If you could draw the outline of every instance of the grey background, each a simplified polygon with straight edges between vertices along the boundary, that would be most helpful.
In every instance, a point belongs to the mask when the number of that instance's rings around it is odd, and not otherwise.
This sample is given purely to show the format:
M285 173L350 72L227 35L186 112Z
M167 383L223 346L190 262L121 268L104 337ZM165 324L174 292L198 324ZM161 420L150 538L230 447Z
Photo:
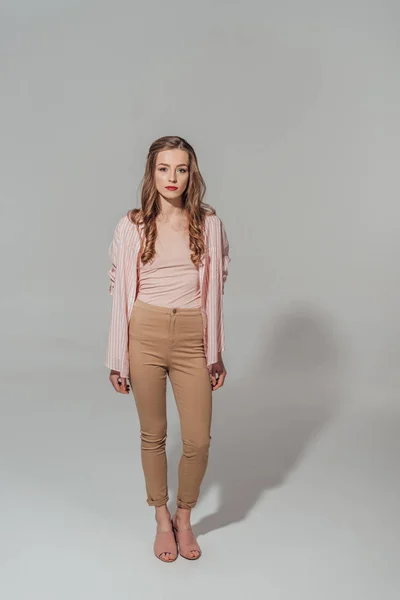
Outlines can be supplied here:
M8 599L132 598L164 600L226 595L235 598L257 594L277 600L297 598L318 599L398 598L399 590L399 363L400 357L399 288L399 5L396 1L171 2L3 1L1 7L1 238L3 261L0 455L2 596ZM149 145L157 136L183 135L195 147L208 188L206 200L216 208L229 236L232 258L225 296L227 384L215 394L211 455L201 499L192 516L204 557L194 564L181 559L168 568L153 557L154 516L145 499L134 398L114 393L104 364L111 300L108 294L108 248L116 221L139 202L137 192ZM179 425L170 388L168 396L171 511L176 490L176 470L180 452Z

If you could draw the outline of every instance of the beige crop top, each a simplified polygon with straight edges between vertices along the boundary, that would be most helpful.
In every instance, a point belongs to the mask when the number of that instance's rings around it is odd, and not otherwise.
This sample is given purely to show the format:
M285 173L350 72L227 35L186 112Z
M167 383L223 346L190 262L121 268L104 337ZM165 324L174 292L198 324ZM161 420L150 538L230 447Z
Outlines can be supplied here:
M176 230L170 225L163 224L158 230L155 245L156 254L152 261L144 265L140 262L138 277L138 287L137 298L144 302L160 306L173 307L198 308L201 306L201 301L198 269L192 262L190 258L191 251L189 247L189 235L188 230Z

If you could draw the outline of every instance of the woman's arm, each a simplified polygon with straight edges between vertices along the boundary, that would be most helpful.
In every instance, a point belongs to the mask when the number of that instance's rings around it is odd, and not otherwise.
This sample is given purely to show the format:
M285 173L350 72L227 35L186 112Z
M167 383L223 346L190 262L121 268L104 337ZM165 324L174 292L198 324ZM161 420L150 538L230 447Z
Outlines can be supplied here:
M109 255L111 262L111 266L108 272L110 282L109 287L109 292L112 296L115 288L116 278L118 276L119 260L121 241L121 226L123 222L122 218L114 229L112 241L109 247ZM116 391L125 394L129 393L129 385L126 377L120 377L120 371L112 368L110 364L109 365L110 371L109 380ZM107 358L107 362L109 362L108 357Z
M214 287L209 297L213 299L208 311L213 315L214 329L210 331L209 346L216 342L215 353L215 361L209 367L210 377L213 391L219 389L224 383L227 372L222 357L222 353L224 346L224 328L223 303L222 296L224 293L224 287L228 274L228 266L231 260L229 253L229 243L226 231L221 219L218 216L214 221L214 226L212 230L212 242L211 263L210 267L211 273L211 278Z
M108 275L110 280L109 289L109 293L112 295L114 291L115 284L116 272L118 260L118 252L120 245L120 228L121 222L120 220L114 230L112 241L109 247L109 255L111 262L111 267L108 272Z
M228 274L229 264L231 260L229 253L230 249L228 237L224 226L221 220L221 230L222 252L222 265L223 283L222 292L224 295L224 287Z

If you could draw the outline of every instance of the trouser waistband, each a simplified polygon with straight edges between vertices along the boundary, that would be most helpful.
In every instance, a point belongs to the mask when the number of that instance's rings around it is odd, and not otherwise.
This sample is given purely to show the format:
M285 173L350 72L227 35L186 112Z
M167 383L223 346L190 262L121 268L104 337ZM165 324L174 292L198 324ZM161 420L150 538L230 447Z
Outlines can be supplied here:
M148 303L142 301L136 298L134 305L134 307L151 311L161 314L169 315L173 314L188 315L197 315L202 313L201 307L188 308L178 307L167 307L155 305Z

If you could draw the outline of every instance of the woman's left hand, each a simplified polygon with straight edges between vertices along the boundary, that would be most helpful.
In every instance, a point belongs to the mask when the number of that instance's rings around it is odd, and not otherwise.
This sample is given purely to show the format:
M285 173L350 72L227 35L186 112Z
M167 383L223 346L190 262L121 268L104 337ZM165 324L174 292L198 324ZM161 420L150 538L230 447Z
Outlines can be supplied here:
M209 369L212 391L216 391L219 388L223 386L225 378L227 374L223 361L221 356L219 354L219 358L217 362L211 365L211 368Z

